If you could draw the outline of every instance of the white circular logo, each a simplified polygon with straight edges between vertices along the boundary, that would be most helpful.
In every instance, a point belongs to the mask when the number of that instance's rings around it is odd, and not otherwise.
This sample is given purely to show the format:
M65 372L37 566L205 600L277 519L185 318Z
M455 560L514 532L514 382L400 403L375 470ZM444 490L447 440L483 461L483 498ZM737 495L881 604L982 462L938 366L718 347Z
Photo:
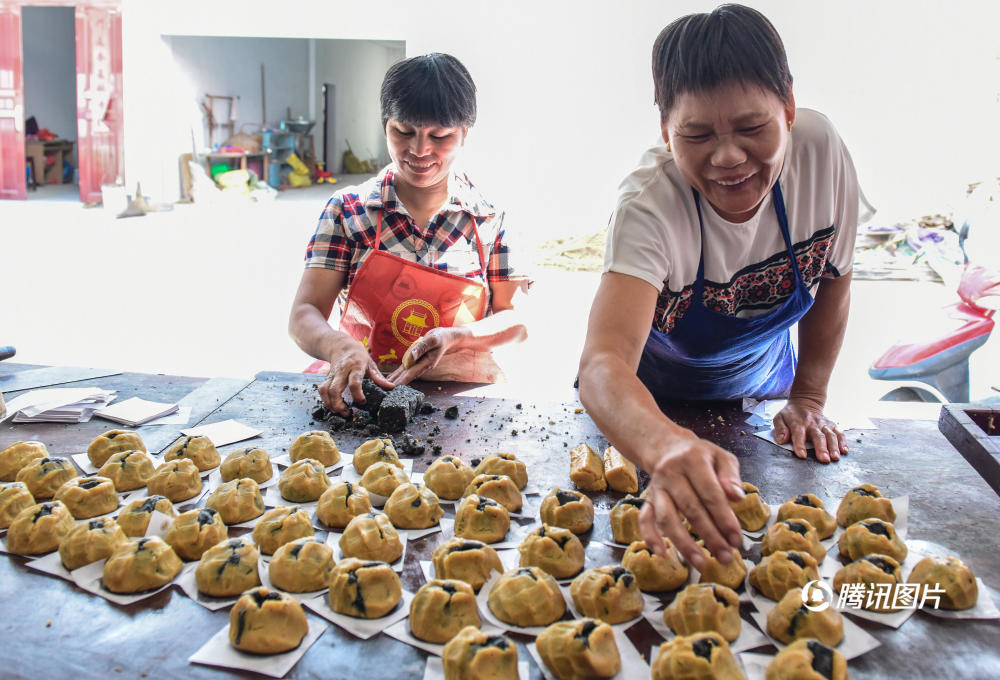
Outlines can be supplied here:
M833 592L831 586L822 581L816 580L810 580L803 588L801 594L801 598L805 607L811 611L823 611L830 607L833 600Z

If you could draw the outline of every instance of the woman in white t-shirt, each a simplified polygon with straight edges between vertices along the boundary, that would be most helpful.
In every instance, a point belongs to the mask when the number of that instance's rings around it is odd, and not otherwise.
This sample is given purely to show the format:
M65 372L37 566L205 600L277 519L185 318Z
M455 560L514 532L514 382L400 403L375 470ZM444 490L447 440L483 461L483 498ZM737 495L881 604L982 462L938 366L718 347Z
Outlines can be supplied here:
M661 551L660 536L665 534L696 567L703 558L677 515L682 512L713 553L728 562L728 545L739 546L743 540L728 502L742 498L738 461L732 454L670 421L657 406L657 400L789 397L787 404L774 420L778 442L791 441L797 456L804 459L809 441L819 462L835 461L849 449L843 434L823 413L827 386L846 328L854 237L859 220L871 212L860 190L851 158L831 123L819 113L795 108L791 77L781 39L769 21L755 9L725 4L711 13L686 16L665 27L653 46L653 75L664 143L650 150L623 183L609 231L603 278L593 304L579 375L581 399L605 436L652 477L641 522L647 543ZM799 360L791 347L790 326L799 323Z

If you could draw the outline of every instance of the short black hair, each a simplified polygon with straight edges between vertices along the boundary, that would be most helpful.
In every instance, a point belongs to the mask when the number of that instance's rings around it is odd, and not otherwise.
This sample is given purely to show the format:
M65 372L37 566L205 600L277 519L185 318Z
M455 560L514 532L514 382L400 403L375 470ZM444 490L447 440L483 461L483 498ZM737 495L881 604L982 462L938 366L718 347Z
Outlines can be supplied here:
M784 102L789 102L792 81L782 40L771 22L757 10L739 4L724 4L709 13L692 14L677 19L662 30L654 43L652 55L652 68L654 84L654 98L663 119L667 117L677 98L687 92L699 92L729 83L757 86L774 93Z
M432 53L403 60L390 67L384 78L381 89L381 110L383 131L389 118L411 125L436 125L444 127L471 127L476 119L476 87L466 67L456 57L441 53Z

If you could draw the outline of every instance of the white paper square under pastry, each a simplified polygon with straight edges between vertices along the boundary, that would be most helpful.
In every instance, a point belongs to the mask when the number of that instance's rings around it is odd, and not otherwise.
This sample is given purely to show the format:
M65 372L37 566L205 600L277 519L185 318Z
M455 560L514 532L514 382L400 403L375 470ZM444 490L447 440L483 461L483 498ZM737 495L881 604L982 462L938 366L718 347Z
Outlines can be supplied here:
M388 614L378 619L367 619L349 616L335 612L329 607L329 600L326 594L303 602L304 606L358 638L367 640L381 632L398 621L407 617L409 613L409 608L414 595L407 590L403 590L401 600L397 607Z
M93 475L98 472L98 468L93 465L87 453L81 453L77 454L71 454L70 457L79 469L87 475Z
M519 547L525 536L540 525L536 524L520 525L516 522L512 522L504 539L495 543L489 543L488 545L498 551L508 549L514 549ZM450 531L445 531L441 542L446 541L455 536L454 531L454 522L452 519L452 526Z
M220 467L216 467L209 475L207 483L209 488L213 491L223 484ZM271 477L263 482L258 482L258 488L262 491L273 486L277 485L279 478L278 470L273 470Z
M345 558L340 548L339 543L342 533L335 533L331 531L328 533L326 542L333 548L334 553L333 557L335 562L339 562ZM402 573L407 549L407 541L400 538L403 547L403 551L400 557L390 565L397 572Z
M415 637L410 629L408 616L398 621L384 630L385 634L409 645L440 657L443 652L444 644L437 644L421 640ZM480 630L488 635L500 635L504 631L484 622L479 628Z
M847 661L856 658L880 646L880 642L861 628L847 617L842 617L844 637L841 643L834 648L846 657ZM766 611L751 612L751 616L759 628L764 632L767 628L767 614L773 606ZM773 638L765 632L770 642L777 647L779 651L788 645Z
M736 659L742 666L745 680L765 680L766 670L775 657L775 655L756 653L743 652L736 655Z
M407 541L416 540L440 531L448 533L453 533L454 519L448 518L441 518L437 525L424 529L396 529L399 535L401 540Z
M233 419L181 430L182 434L190 436L207 436L217 448L229 444L252 438L260 435L261 431L248 426Z
M13 552L8 549L6 543L6 534L4 538L0 539L0 553L10 554L15 555L19 555L31 559L39 557L39 555L30 555L19 553Z
M119 605L128 605L148 598L171 586L172 581L155 589L134 594L119 594L111 592L104 587L102 580L104 564L108 561L104 559L87 565L71 572L73 581L81 588Z
M444 670L442 658L433 655L428 657L426 664L423 680L444 680ZM518 672L519 680L529 680L530 676L530 667L528 661L518 661Z
M245 653L233 648L229 640L229 628L228 623L196 652L188 658L188 662L219 667L251 671L275 678L283 678L302 657L313 643L326 631L328 624L307 617L308 632L298 647L288 652L271 655L261 655Z
M56 551L28 562L26 566L32 569L58 577L68 581L73 582L73 578L71 573L62 563L61 555Z
M318 504L318 500L303 502L295 502L285 499L281 494L277 485L273 485L264 490L262 495L265 505L270 508L286 506L300 509L304 509L310 512L314 511Z
M650 666L644 660L623 631L612 627L621 662L621 669L615 675L611 676L611 680L630 680L640 678L648 678L650 674ZM559 680L549 670L543 661L539 653L535 642L529 642L526 646L530 655L537 665L546 680Z
M729 644L731 650L735 653L771 644L770 640L751 623L741 617L741 629L738 638ZM667 625L664 619L663 610L651 613L644 613L644 617L659 635L667 641L674 639L676 635Z
M223 598L207 596L198 590L195 573L199 563L190 563L185 566L179 576L175 579L174 584L181 589L184 594L198 604L209 610L214 611L232 606L238 600L238 596Z
M269 573L270 561L266 562L258 559L258 572L262 585L270 589L284 593L303 604L307 601L312 600L318 597L324 597L328 592L328 587L324 587L318 590L306 592L293 592L281 589L273 585L270 579Z
M153 510L150 517L144 537L156 537L163 538L174 518L157 510Z
M337 470L345 466L346 463L353 461L353 456L342 454L340 459L335 463L333 465L327 466L324 469L328 476ZM272 464L275 464L286 468L292 465L290 454L286 454L271 459Z
M543 631L548 625L524 627L518 626L501 621L489 608L488 600L490 591L501 575L494 571L477 594L477 601L481 615L484 621L503 630L535 637ZM569 603L566 603L566 612L571 613ZM565 617L560 617L560 620Z

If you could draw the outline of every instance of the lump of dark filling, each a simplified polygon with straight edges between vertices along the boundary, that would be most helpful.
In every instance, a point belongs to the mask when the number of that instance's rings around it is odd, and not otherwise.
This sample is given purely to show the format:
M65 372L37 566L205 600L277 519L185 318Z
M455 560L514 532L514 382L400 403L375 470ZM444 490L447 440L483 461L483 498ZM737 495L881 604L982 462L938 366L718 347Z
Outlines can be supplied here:
M896 575L896 569L891 564L881 557L874 555L870 555L863 558L862 559L872 564L884 572L890 575Z
M804 559L800 553L792 551L787 552L787 557L788 561L792 562L799 566L802 570L806 568Z
M717 602L726 607L730 606L728 601L723 597L719 593L719 592L715 586L715 584L704 584L700 587L711 589L713 595Z
M447 408L444 413L444 418L452 420L457 419L459 414L458 405L454 405Z
M88 490L93 488L101 484L101 480L95 479L88 479L79 483L79 487Z
M694 641L692 644L692 649L694 654L705 659L710 662L714 648L720 645L714 638L706 637Z
M422 455L426 450L424 446L420 444L418 440L413 437L409 434L403 434L402 436L394 439L394 447L400 455L414 457Z
M88 530L92 531L97 530L103 529L104 525L103 520L97 519L95 520L91 520L88 524Z
M132 511L135 513L150 513L154 511L157 503L161 500L165 500L164 496L155 495L146 499L141 506Z
M809 507L816 507L807 495L798 495L793 501L794 504Z
M560 506L572 502L576 502L580 501L580 497L572 492L566 491L560 489L554 494Z
M387 391L380 387L373 381L369 378L364 378L361 385L363 394L365 398L364 408L370 413L377 413L380 406L387 395Z
M440 588L444 591L448 593L449 595L453 595L456 591L455 587L452 583L444 582L440 584Z
M409 421L420 409L425 399L425 395L421 392L406 385L399 385L388 393L377 410L377 418L379 426L390 432L402 432Z
M197 522L200 527L213 524L215 520L215 516L217 515L217 511L211 508L204 508L199 511L197 518Z
M862 487L858 487L851 490L854 493L861 496L872 497L877 497L876 494Z
M645 499L636 497L626 498L622 499L616 503L616 506L631 505L637 508L641 509L645 503Z
M489 498L484 496L480 496L479 499L480 499L476 509L480 512L485 512L485 508L488 506L499 506L499 503Z
M530 567L526 567L518 569L516 576L520 576L525 575L532 579L532 580L537 581L537 578Z
M883 523L879 521L866 521L861 523L870 533L882 536L886 538L890 538L887 526Z
M789 521L782 522L788 527L788 529L800 535L805 536L808 531L805 525L799 522Z
M833 671L833 650L817 641L811 640L806 644L813 656L812 663L812 669L825 678L832 679Z
M804 604L801 605L796 613L789 622L788 630L788 634L793 637L809 615L809 610Z
M501 650L506 650L510 647L510 642L505 636L496 636L487 639L483 644L478 646L482 648L489 647L494 647Z
M464 543L454 546L449 549L449 553L464 551L476 550L482 548L483 544L479 543L469 542L464 542Z
M613 577L616 581L622 581L626 587L630 586L634 579L634 577L631 571L623 567L618 566L613 569L611 573Z
M597 628L598 624L592 620L586 620L582 625L578 633L573 638L579 640L584 648L589 648L589 638L593 631Z
M47 516L52 514L53 510L53 503L43 503L39 509L35 514L33 518L33 523L37 522L42 517Z
M270 591L265 595L261 593L259 588L250 591L250 594L258 608L262 608L265 602L271 600L281 600L281 596L279 592Z

